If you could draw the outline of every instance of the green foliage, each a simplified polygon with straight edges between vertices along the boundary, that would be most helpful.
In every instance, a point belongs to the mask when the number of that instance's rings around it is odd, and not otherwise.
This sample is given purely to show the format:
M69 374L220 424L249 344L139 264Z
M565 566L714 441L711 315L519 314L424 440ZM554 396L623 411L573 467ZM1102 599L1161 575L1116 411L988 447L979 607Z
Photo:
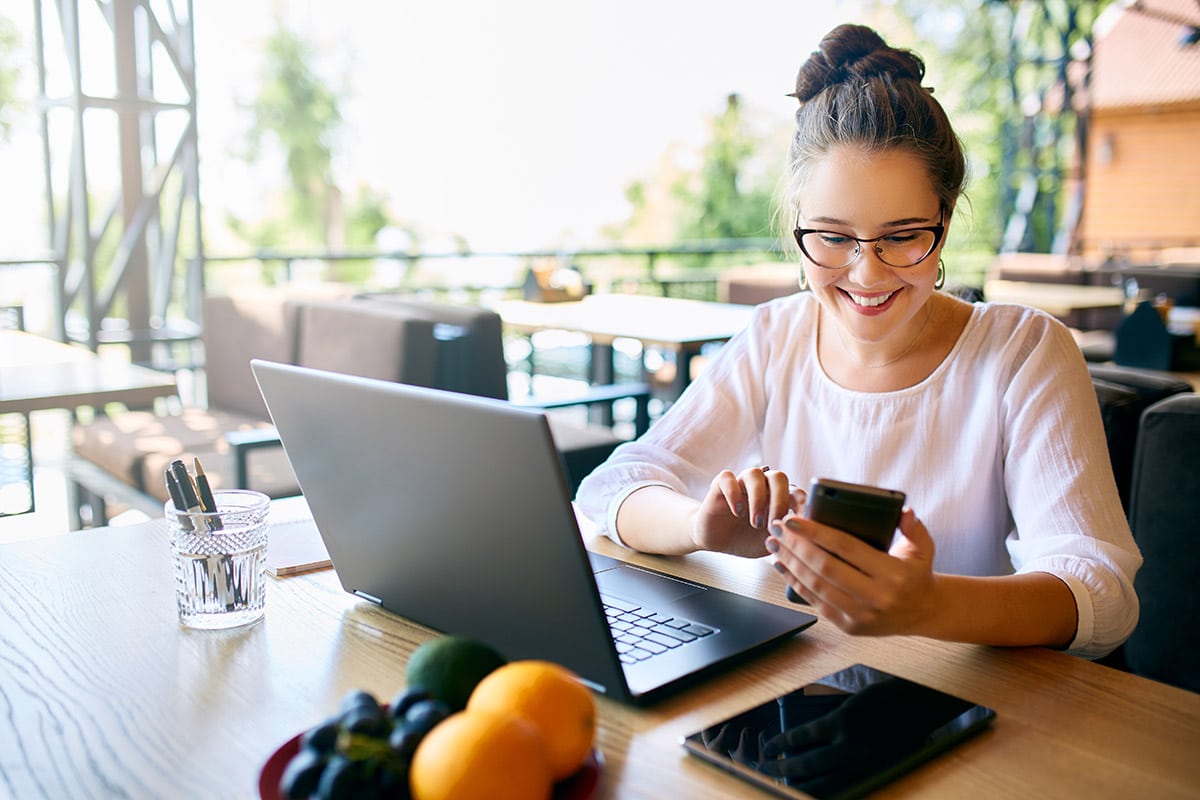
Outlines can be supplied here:
M292 246L317 243L329 246L333 216L333 200L336 190L332 167L336 136L342 123L338 97L311 67L316 55L314 46L278 21L278 28L267 40L264 51L264 61L257 94L249 106L251 125L247 133L245 160L257 161L268 143L282 150L286 167L288 190L284 198L287 222L234 223L230 227L240 236L260 247ZM292 231L290 236L284 236L284 230Z
M358 194L346 213L346 247L351 250L374 249L377 234L390 223L386 197L375 189L364 185L359 188Z
M1030 193L1029 224L1019 244L1021 249L1051 251L1067 198L1064 178L1075 158L1076 115L1061 108L1070 102L1061 92L1068 56L1090 38L1095 19L1112 0L887 0L912 25L917 39L912 45L927 62L928 73L966 146L972 175L968 191L970 214L959 219L970 222L970 246L975 250L998 251L1004 243L1005 227L1017 206L1021 184L1037 185L1037 193ZM961 239L946 246L966 246Z
M11 131L12 121L11 116L18 104L18 83L21 73L18 65L23 57L21 50L21 39L14 23L7 17L0 15L0 139L7 139Z
M666 158L656 175L632 182L625 187L625 195L633 210L628 222L605 230L612 237L629 243L640 237L658 245L664 241L693 242L724 239L770 237L775 185L778 181L779 159L775 157L773 143L751 131L735 95L730 95L723 111L712 119L710 139L703 149L702 165L697 170L681 171ZM720 257L696 255L681 260L690 265L710 265Z
M676 191L684 206L679 234L682 240L724 239L746 237L760 237L769 235L774 184L755 183L747 172L748 163L756 156L761 143L746 131L737 96L731 95L723 112L713 120L712 137L704 151L704 164L697 181L686 179L676 184Z

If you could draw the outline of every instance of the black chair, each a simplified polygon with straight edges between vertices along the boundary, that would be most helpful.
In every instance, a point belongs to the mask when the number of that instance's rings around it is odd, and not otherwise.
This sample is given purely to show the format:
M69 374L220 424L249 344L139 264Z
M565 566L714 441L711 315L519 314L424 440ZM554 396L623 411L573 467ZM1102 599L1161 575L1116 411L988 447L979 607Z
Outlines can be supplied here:
M1191 384L1165 373L1128 367L1088 363L1100 406L1112 468L1124 510L1129 513L1131 488L1140 419L1143 413L1149 406L1173 395L1192 392Z
M1200 571L1200 451L1200 394L1175 395L1152 405L1142 416L1135 461L1130 514L1131 529L1145 560L1134 581L1142 608L1139 624L1123 648L1124 663L1131 672L1200 693L1200 648L1196 644L1196 631L1200 621L1200 594L1195 585Z

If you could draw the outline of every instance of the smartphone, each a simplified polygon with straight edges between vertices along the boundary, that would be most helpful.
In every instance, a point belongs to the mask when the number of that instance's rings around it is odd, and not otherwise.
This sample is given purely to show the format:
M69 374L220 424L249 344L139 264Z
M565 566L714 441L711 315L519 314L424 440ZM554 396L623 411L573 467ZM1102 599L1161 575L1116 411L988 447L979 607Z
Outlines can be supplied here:
M778 797L791 799L848 800L875 791L986 729L997 715L991 708L858 663L689 735L681 741L688 753L740 777Z
M907 496L900 491L822 478L813 479L808 491L805 511L807 517L848 532L884 552L889 548Z
M905 492L824 478L812 479L807 495L805 516L812 519L848 532L878 549L886 552L890 546L906 499ZM789 585L786 592L787 599L795 603L808 604Z

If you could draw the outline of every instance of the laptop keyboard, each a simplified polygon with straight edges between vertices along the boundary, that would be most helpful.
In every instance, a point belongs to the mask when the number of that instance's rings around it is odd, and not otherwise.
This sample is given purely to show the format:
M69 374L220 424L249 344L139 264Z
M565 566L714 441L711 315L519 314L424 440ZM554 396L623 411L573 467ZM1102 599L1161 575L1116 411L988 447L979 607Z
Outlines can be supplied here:
M601 595L602 600L620 659L624 664L631 664L665 653L713 634L717 630L679 617L674 617L607 595Z

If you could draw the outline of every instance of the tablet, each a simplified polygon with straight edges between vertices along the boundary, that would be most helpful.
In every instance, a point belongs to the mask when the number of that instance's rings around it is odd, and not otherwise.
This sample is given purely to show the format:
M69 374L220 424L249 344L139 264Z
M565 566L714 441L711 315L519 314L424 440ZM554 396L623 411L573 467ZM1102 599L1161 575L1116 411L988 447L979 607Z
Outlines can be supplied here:
M830 800L858 797L878 788L987 727L996 715L991 709L858 663L685 737L682 743L688 752L784 798L812 798Z

